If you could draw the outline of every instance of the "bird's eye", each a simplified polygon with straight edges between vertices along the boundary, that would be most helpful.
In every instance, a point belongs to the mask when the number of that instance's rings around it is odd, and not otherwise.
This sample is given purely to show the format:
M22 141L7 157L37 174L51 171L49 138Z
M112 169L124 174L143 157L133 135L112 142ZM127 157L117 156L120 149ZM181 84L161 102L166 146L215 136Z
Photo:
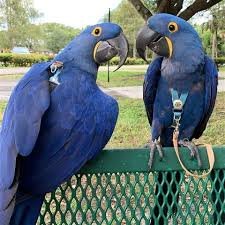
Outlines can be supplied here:
M96 36L100 36L101 35L101 31L102 31L101 27L97 27L92 31L92 35Z
M172 33L176 32L177 30L178 32L178 25L174 22L170 22L168 26L169 31Z

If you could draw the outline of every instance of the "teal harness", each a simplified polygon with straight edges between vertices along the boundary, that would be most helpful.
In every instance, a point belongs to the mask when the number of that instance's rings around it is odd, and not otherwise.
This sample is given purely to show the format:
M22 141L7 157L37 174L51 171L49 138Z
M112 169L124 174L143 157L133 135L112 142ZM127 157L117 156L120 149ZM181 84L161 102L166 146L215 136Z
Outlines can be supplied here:
M59 75L62 72L63 68L63 63L59 61L55 61L50 67L51 73L54 75L52 76L51 76L49 80L50 82L55 84L58 85L60 84Z
M174 127L177 131L180 125L180 121L182 116L183 110L183 108L187 99L189 93L187 92L181 93L179 98L178 92L177 90L171 89L172 100L173 106L173 122L172 127Z

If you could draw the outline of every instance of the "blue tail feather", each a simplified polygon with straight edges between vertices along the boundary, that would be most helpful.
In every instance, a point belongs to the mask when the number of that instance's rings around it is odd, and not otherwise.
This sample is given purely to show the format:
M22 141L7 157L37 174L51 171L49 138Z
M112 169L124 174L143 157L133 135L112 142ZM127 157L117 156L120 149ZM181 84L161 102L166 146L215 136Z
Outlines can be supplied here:
M9 225L35 225L37 221L44 198L44 195L36 196L25 196L21 194L18 194L17 197L16 201L16 205L10 222Z

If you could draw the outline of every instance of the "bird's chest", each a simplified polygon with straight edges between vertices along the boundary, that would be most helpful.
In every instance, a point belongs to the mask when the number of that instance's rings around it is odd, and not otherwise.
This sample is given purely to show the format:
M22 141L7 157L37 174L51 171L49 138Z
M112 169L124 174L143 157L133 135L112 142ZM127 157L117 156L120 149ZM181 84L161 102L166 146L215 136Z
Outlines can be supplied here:
M162 74L161 78L159 82L155 100L154 105L154 117L160 119L167 126L171 125L173 118L173 103L172 90L176 91L179 98L183 94L187 94L187 98L184 104L183 109L183 115L190 117L190 115L196 116L200 112L201 112L204 106L204 80L202 76L197 75L194 78L184 74L172 74L166 73L168 74Z

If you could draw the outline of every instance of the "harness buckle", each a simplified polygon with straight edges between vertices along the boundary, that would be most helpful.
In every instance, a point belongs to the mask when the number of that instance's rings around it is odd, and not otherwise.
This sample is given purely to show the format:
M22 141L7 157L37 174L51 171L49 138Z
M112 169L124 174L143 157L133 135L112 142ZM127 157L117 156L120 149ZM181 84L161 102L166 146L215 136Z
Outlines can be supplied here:
M183 107L185 103L188 96L188 92L180 94L180 98L177 91L173 89L171 89L172 98L173 110L173 122L171 127L175 128L175 131L178 131L180 126L180 122L182 115L183 111Z
M61 72L63 68L63 62L59 61L55 61L50 67L50 70L53 75L53 76L50 77L49 81L54 84L58 85L60 84L59 79L59 75Z
M183 102L179 99L177 99L173 101L173 106L174 110L182 110L183 108Z

